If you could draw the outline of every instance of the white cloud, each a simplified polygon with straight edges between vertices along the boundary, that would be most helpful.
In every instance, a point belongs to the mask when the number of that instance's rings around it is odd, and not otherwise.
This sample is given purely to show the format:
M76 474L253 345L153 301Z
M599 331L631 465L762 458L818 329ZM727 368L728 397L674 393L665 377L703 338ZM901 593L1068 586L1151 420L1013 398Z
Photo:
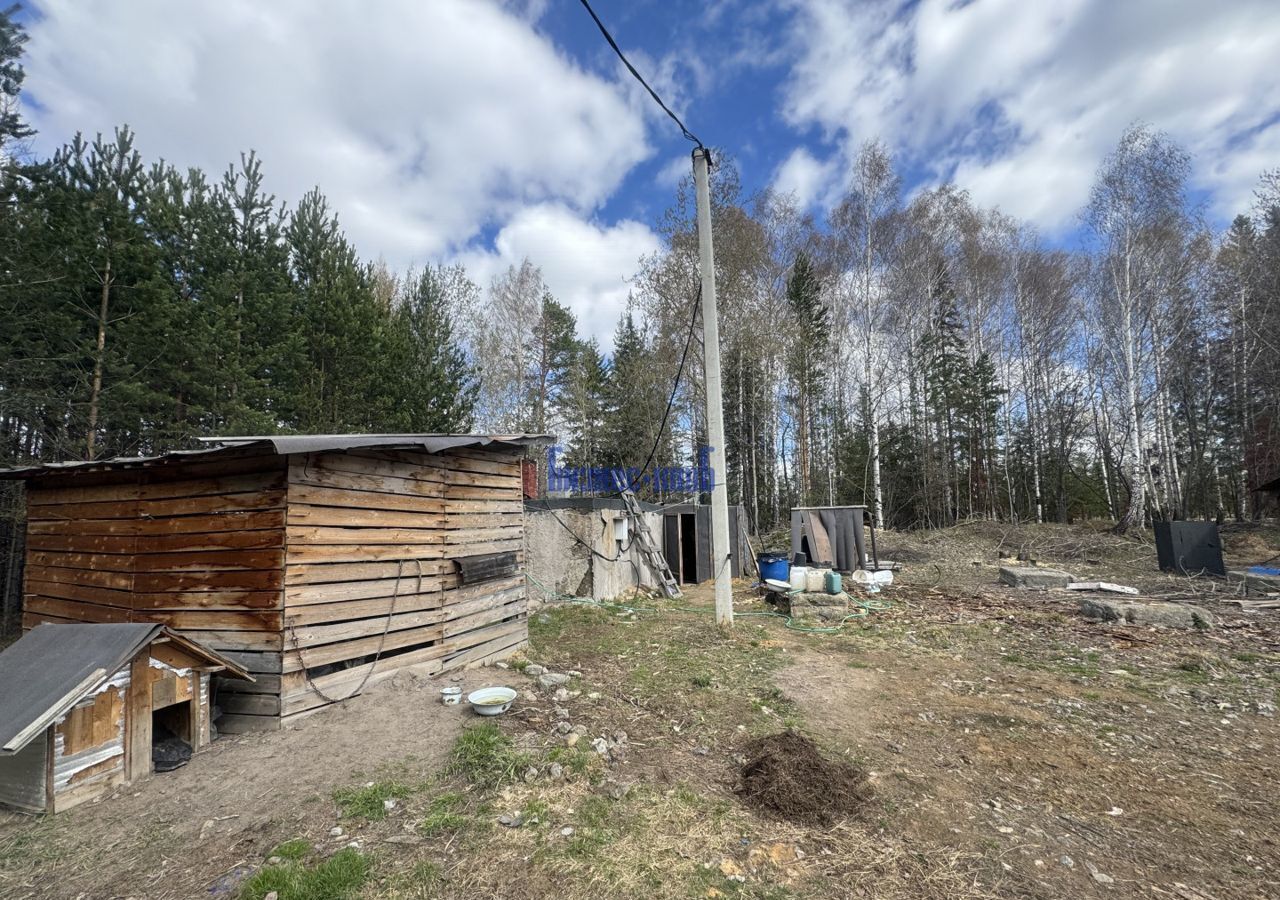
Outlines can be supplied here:
M795 127L819 126L846 163L862 141L879 135L891 144L909 166L941 180L952 176L978 199L1052 230L1069 226L1085 200L1097 166L1128 125L1139 120L1168 132L1194 154L1193 185L1211 193L1211 209L1223 217L1246 208L1259 172L1275 161L1280 145L1280 21L1271 0L1238 0L1207 5L1199 0L1063 0L1046 4L1013 0L926 0L914 5L794 0L793 67L785 88L784 115Z
M808 210L817 205L830 206L837 184L833 183L838 169L833 160L819 161L806 147L799 147L792 151L778 168L773 179L773 187L781 193L793 194L800 210Z
M482 287L487 289L493 278L527 257L539 266L549 290L577 316L579 335L597 338L604 352L609 352L615 326L626 305L630 288L625 278L636 271L640 257L658 251L662 242L646 225L626 219L608 227L585 221L564 205L547 204L523 208L496 235L493 250L471 249L458 258Z
M290 203L319 184L360 252L399 268L447 255L470 243L483 228L509 220L530 205L555 202L579 217L590 215L648 153L644 117L618 84L585 72L564 57L530 23L546 6L536 0L505 5L477 0L385 0L368 4L319 4L297 0L222 0L177 4L161 0L100 4L47 0L30 23L26 89L35 100L29 115L40 132L37 148L45 151L81 130L91 134L126 122L135 129L143 155L219 174L246 149L255 149L263 159L268 188Z

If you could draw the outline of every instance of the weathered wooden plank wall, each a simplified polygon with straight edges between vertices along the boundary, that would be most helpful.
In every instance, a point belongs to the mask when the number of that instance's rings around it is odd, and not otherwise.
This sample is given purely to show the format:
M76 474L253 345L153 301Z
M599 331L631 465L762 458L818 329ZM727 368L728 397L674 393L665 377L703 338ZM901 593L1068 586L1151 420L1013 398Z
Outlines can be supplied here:
M433 672L508 652L528 639L523 577L515 576L462 586L453 560L498 551L523 555L520 461L512 455L470 450L435 456L420 452L371 450L296 456L290 462L286 538L284 649L278 711L266 697L246 702L245 714L293 716L312 711L406 665Z
M29 483L23 627L44 621L161 621L222 652L255 674L255 683L216 679L215 702L224 714L218 726L228 732L276 728L289 717L307 714L409 664L435 672L508 654L528 640L524 576L514 575L463 585L454 560L505 551L523 563L523 510L519 459L511 454L472 449L435 456L424 452L366 450L292 456L257 455L144 470L53 476Z
M23 627L30 628L42 621L161 621L234 657L252 671L278 669L281 644L286 465L276 456L253 456L147 470L42 479L29 483Z

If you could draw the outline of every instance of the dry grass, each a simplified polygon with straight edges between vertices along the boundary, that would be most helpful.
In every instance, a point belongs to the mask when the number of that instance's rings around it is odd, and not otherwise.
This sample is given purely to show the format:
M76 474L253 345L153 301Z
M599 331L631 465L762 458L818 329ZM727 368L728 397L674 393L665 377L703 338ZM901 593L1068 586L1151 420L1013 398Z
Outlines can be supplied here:
M1244 614L1209 602L1221 625L1212 632L1174 632L1089 624L1078 617L1073 596L1009 591L994 584L998 559L1020 551L1088 576L1213 599L1216 582L1175 581L1154 571L1154 549L1089 528L1007 528L978 524L931 535L885 535L882 552L907 563L899 582L883 594L893 605L830 636L787 632L776 619L743 617L728 635L711 625L709 590L696 589L678 603L644 601L661 611L640 613L576 606L535 613L527 660L577 675L559 702L516 667L489 675L522 691L511 713L464 730L450 757L380 768L335 794L327 788L288 833L269 822L261 842L236 848L246 867L267 873L250 885L318 870L349 841L357 842L364 883L338 885L362 898L565 897L943 898L1111 896L1280 896L1280 863L1273 843L1280 798L1272 770L1280 745L1274 709L1280 684L1280 614ZM791 728L807 735L824 753L868 772L871 794L863 811L825 827L800 826L749 810L735 792L750 741ZM64 897L46 873L75 871L79 886L102 854L130 852L140 839L154 840L170 878L187 856L162 833L87 842L54 819L0 832L0 895ZM133 869L107 889L116 895L151 896L157 875ZM271 871L264 859L286 838L306 852ZM1264 530L1229 547L1228 554L1257 553L1275 534ZM567 721L581 729L574 747L563 732ZM228 853L215 832L201 847ZM590 748L595 737L612 741L604 756ZM761 610L744 595L741 613ZM327 836L336 821L350 833Z

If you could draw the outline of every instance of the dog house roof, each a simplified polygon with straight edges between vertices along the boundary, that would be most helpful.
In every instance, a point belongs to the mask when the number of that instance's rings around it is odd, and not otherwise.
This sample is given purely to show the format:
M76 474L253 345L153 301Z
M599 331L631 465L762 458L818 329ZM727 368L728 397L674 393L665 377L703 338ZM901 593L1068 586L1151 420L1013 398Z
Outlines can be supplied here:
M234 675L253 680L244 669L213 651L158 624L141 623L43 624L36 627L0 653L0 728L0 756L16 753L88 694L96 690L153 640L164 637L186 652Z

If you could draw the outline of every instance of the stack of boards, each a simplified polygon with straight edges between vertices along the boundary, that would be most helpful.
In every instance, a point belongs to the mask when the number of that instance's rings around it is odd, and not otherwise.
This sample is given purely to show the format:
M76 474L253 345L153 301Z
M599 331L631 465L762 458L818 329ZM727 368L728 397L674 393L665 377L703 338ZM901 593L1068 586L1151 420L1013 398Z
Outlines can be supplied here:
M229 680L215 684L220 729L230 733L271 729L339 699L405 666L432 673L507 656L528 641L524 578L520 449L456 449L436 454L420 450L359 449L287 455L245 448L145 468L43 475L28 482L28 538L24 590L24 628L43 622L162 622L216 649L253 673L257 683ZM459 561L489 556L481 565L462 566Z

